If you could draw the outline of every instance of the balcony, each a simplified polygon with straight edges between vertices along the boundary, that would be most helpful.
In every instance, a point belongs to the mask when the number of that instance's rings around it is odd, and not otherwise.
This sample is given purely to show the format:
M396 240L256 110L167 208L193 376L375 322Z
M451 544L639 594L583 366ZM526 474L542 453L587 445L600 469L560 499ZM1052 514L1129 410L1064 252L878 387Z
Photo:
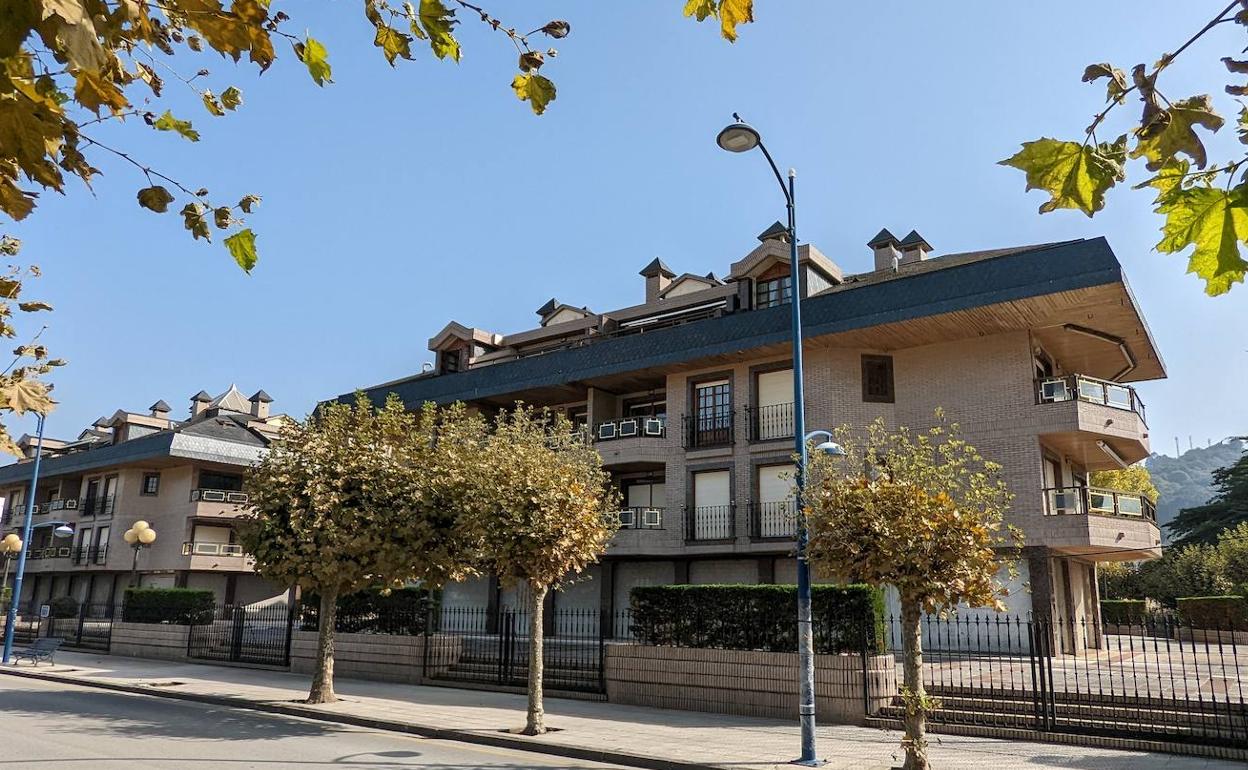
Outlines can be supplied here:
M1089 470L1108 470L1139 461L1149 456L1148 428L1144 418L1144 404L1131 386L1075 374L1058 377L1041 378L1035 381L1036 402L1039 406L1039 434L1047 447Z
M1044 517L1039 531L1028 531L1028 539L1066 553L1096 554L1097 560L1138 560L1160 556L1161 542L1154 503L1140 495L1116 490L1076 486L1044 489Z
M661 415L618 418L598 423L589 435L603 460L603 465L615 471L661 469L665 464L669 448L666 429L666 417Z
M110 517L113 515L115 506L115 495L89 497L82 499L79 511L81 517Z
M683 423L684 445L685 449L699 449L731 446L734 442L734 430L735 424L734 413L730 411L718 411L716 412L702 412L691 415L687 415L682 418Z
M238 544L188 541L182 544L182 555L201 556L216 556L241 557L245 555L242 546Z
M757 540L791 540L796 537L797 529L796 499L764 502L755 501L750 504L750 514L751 538Z
M246 492L239 491L199 488L191 490L190 502L221 503L246 505L249 501L249 497Z
M92 547L78 547L73 550L73 563L76 565L101 565L106 563L108 550L107 545Z
M666 436L666 416L655 416L653 417L636 417L620 418L599 423L594 432L594 442L602 442L641 437L652 438L662 438Z
M749 417L750 437L751 441L793 440L795 427L794 420L794 405L790 403L775 404L758 406L746 408Z
M659 530L664 529L665 508L649 506L632 506L619 509L616 515L620 530Z
M71 557L74 549L68 546L37 546L31 548L27 555L27 560L40 560L67 559Z
M735 538L735 505L726 505L689 507L685 509L685 538L687 542L715 542L730 541Z
M34 504L33 509L33 515L45 514L67 510L78 510L80 501L76 498L68 498L47 501L41 504ZM20 506L11 513L19 510L24 514L24 507Z

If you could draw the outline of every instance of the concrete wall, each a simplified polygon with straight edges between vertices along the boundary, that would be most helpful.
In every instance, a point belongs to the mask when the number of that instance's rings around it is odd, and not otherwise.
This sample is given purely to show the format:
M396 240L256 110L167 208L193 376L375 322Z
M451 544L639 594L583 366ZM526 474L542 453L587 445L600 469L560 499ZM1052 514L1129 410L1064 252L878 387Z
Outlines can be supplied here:
M624 704L786 719L798 717L798 661L796 653L785 653L624 645L609 645L606 652L605 672L609 702ZM856 655L816 655L816 698L817 718L831 722L861 724L865 719L862 658ZM868 658L868 698L872 711L890 703L897 691L896 668L892 654Z
M116 655L167 660L187 660L189 626L179 625L113 622L110 653Z
M372 634L354 634L336 633L335 637L334 666L336 676L382 681L418 684L424 681L422 674L425 660L423 636L407 636ZM317 633L309 631L294 631L291 640L291 668L293 672L311 674L314 669ZM459 660L462 639L456 636L435 635L431 638L430 657L430 674L453 664Z

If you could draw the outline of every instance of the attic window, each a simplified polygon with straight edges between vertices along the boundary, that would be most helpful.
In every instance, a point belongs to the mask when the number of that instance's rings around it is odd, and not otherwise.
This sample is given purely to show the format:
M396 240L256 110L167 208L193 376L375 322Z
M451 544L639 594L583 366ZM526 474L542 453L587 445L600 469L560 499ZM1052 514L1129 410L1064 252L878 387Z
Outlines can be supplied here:
M755 307L761 309L789 303L792 295L790 275L774 279L757 281L755 287Z
M462 371L462 352L458 349L453 350L449 350L441 352L441 373L450 373Z

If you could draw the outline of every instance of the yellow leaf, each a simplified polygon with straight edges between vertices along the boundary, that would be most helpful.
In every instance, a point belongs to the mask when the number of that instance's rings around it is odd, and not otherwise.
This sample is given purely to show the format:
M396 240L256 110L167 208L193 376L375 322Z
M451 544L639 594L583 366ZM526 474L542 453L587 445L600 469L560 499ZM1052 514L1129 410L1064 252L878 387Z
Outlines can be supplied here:
M92 70L80 70L76 75L75 80L74 99L84 107L98 114L101 107L107 107L114 113L119 113L129 106L129 102L117 85L100 72Z
M0 386L0 403L19 415L32 411L42 414L46 414L51 411L54 403L48 395L48 385L37 380L21 378L10 381Z
M529 102L535 114L540 115L544 113L548 104L556 98L556 89L552 81L537 73L529 73L516 76L513 80L512 86L518 98Z

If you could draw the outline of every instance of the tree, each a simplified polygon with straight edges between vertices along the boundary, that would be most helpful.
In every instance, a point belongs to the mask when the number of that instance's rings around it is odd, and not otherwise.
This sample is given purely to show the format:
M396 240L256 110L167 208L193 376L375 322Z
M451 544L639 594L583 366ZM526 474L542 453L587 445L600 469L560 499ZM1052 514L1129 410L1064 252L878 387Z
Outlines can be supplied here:
M597 561L617 528L613 515L619 502L598 454L562 415L553 418L547 411L536 411L518 404L515 410L498 415L485 445L477 478L479 499L472 509L476 520L476 541L482 555L480 567L494 571L503 585L523 585L528 588L529 640L528 707L524 734L533 735L545 733L543 694L543 606L548 592Z
M240 537L244 549L255 557L257 573L280 584L298 586L319 596L317 655L308 703L334 703L333 666L335 621L339 597L367 587L419 580L431 585L467 574L470 531L460 515L471 489L464 459L477 456L485 423L465 415L462 406L440 411L430 404L417 415L406 411L394 395L376 411L362 393L353 404L328 404L304 421L287 424L273 446L246 478L251 510L241 518Z
M1207 504L1181 510L1175 519L1166 525L1175 539L1175 545L1208 544L1215 542L1223 531L1233 528L1248 520L1248 454L1243 454L1233 465L1213 471L1215 495Z
M1120 469L1092 472L1090 480L1091 486L1139 495L1146 498L1155 504L1159 497L1159 492L1153 483L1148 469L1141 463Z
M138 206L162 214L175 207L191 237L211 241L213 230L232 231L222 242L238 265L249 272L257 262L256 234L244 221L261 199L253 193L229 199L183 182L144 163L139 153L99 141L92 129L105 121L126 121L140 131L168 132L194 143L201 137L195 121L164 106L165 85L192 90L212 120L242 107L242 90L227 82L210 86L211 72L186 62L205 48L238 62L244 57L262 73L276 61L285 42L319 87L333 80L326 46L310 35L299 36L286 31L293 23L288 13L266 0L9 0L0 14L0 211L19 221L35 209L37 195L22 183L64 193L67 174L90 186L100 154L133 166L144 180L136 195ZM422 48L440 60L458 62L461 57L457 9L479 19L485 29L501 33L514 46L519 61L509 87L540 116L556 97L556 86L540 70L558 51L541 47L539 39L559 40L571 32L564 20L549 21L524 34L477 5L463 0L361 0L364 15L373 32L373 44L391 66ZM752 0L688 0L683 11L698 20L719 19L724 38L735 41L737 25L752 22Z
M30 339L13 350L14 359L0 375L0 415L13 414L20 416L28 412L46 415L53 409L54 403L50 395L53 386L37 378L64 364L64 360L51 358L46 347L38 342L44 328L42 326ZM0 274L0 338L14 339L19 335L17 320L53 309L48 303L32 299L22 294L26 282L39 277L41 273L38 267L32 265L25 269L15 266ZM23 454L4 425L0 422L0 450L15 456ZM13 258L18 255L21 245L17 239L7 236L0 236L0 257Z
M1156 192L1156 212L1165 218L1157 251L1176 254L1193 247L1187 269L1205 281L1205 292L1212 296L1228 292L1234 283L1243 281L1248 267L1239 247L1248 240L1248 180L1238 173L1248 160L1248 155L1209 164L1200 131L1216 132L1225 125L1209 94L1170 99L1161 92L1160 77L1175 60L1219 24L1230 23L1248 27L1248 7L1234 0L1171 53L1163 53L1154 65L1137 64L1127 73L1107 62L1088 64L1081 80L1106 83L1105 107L1093 117L1081 141L1044 138L1023 143L1021 151L1000 163L1024 171L1028 190L1041 189L1051 197L1040 206L1041 214L1064 208L1076 209L1091 217L1104 207L1106 192L1127 179L1128 159L1144 159L1147 175L1135 188L1152 187ZM1097 132L1104 132L1107 118L1134 93L1142 106L1138 120L1128 121L1127 131L1105 142ZM1234 97L1248 96L1248 85L1241 83L1248 66L1239 50L1221 59L1235 82L1225 85L1225 92ZM1241 143L1248 144L1248 107L1241 106L1236 127Z
M1239 524L1220 533L1217 544L1217 549L1221 556L1227 580L1233 586L1233 590L1242 593L1248 585L1248 521L1241 521Z
M922 770L927 767L926 714L938 706L923 689L921 614L954 612L959 605L985 606L1004 611L1007 589L995 579L1003 561L996 550L1022 541L1019 535L1003 523L1011 497L999 475L1000 466L985 459L959 436L957 425L947 425L939 411L937 425L926 431L888 430L881 418L872 423L862 436L846 425L836 433L847 454L840 458L816 455L812 460L804 510L810 524L809 560L824 571L873 584L894 586L900 595L903 650L906 770Z
M1127 562L1107 562L1097 565L1097 582L1100 597L1104 599L1121 599L1142 598L1143 594L1140 585L1138 564Z
M1167 548L1161 559L1144 562L1138 567L1138 589L1145 596L1156 600L1169 607L1175 606L1177 598L1190 596L1226 595L1233 587L1227 576L1225 559L1219 549L1210 544L1196 544L1187 546Z

